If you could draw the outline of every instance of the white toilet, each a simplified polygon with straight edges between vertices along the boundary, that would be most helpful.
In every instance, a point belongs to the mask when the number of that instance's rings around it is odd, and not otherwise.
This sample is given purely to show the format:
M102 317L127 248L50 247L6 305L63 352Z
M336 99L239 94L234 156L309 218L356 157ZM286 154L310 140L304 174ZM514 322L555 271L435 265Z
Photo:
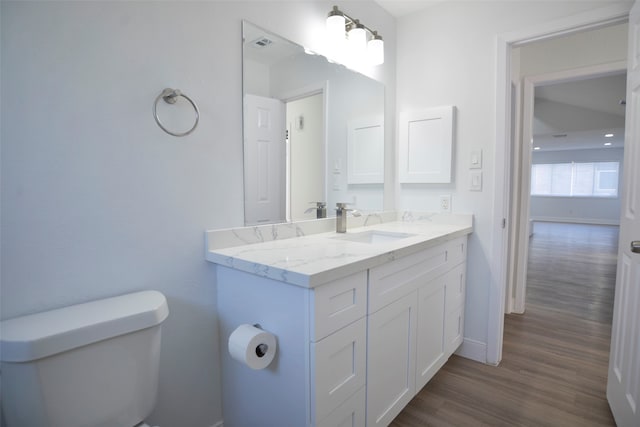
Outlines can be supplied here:
M167 299L158 291L143 291L7 320L0 322L0 351L2 390L2 407L7 427L131 427L141 425L154 407L157 394L161 325L168 315Z

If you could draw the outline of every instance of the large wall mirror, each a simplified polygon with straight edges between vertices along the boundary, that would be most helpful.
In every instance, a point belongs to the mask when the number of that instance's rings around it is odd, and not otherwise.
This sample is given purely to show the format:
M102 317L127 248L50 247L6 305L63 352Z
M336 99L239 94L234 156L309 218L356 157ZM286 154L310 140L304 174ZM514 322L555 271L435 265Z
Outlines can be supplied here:
M303 47L243 20L244 193L246 225L286 222L317 218L313 202L326 202L328 216L334 215L335 202L345 202L362 211L379 211L383 209L384 144L384 84L329 61L325 57L307 52Z

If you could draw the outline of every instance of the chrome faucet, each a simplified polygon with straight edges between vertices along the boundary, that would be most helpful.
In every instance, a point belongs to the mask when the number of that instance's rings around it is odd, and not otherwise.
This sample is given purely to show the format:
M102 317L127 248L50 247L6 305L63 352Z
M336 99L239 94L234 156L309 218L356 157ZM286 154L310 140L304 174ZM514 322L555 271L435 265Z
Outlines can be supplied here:
M305 213L309 213L313 211L314 210L316 210L316 218L319 219L326 218L326 202L311 202L309 203L316 204L316 207L313 207L306 210Z
M346 233L347 217L347 212L351 211L353 216L361 216L360 212L356 210L346 208L347 203L339 202L336 205L336 233Z

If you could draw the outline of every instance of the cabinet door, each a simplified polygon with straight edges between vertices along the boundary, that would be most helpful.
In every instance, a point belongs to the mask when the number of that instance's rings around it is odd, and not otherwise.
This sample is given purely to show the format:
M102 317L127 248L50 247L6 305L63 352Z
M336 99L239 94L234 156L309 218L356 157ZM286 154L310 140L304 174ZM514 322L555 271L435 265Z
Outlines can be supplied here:
M369 316L369 323L367 349L368 360L367 369L367 427L387 426L412 398L415 392L415 363L417 307L417 292L415 291L399 299Z
M455 109L455 106L444 106L423 111L405 112L400 112L399 119L399 177L400 183L450 183L451 179Z
M461 344L463 340L464 312L464 308L462 307L446 314L445 329L445 349L447 358L453 354Z
M417 350L416 357L416 390L420 390L446 362L444 332L445 306L445 282L442 277L432 281L418 290Z
M463 340L464 316L466 277L466 263L462 263L448 273L445 277L446 282L445 289L445 352L447 358L457 350Z

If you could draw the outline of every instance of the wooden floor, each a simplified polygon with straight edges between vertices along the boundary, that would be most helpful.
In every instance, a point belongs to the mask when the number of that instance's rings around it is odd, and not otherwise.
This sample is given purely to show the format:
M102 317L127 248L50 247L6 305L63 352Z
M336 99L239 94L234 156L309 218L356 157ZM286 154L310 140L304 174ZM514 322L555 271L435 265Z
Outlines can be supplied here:
M460 426L615 426L605 396L616 263L618 227L545 223L536 223L530 249L526 313L522 315L507 315L505 319L503 359L499 367L492 367L454 356L418 394L392 423L393 427Z

